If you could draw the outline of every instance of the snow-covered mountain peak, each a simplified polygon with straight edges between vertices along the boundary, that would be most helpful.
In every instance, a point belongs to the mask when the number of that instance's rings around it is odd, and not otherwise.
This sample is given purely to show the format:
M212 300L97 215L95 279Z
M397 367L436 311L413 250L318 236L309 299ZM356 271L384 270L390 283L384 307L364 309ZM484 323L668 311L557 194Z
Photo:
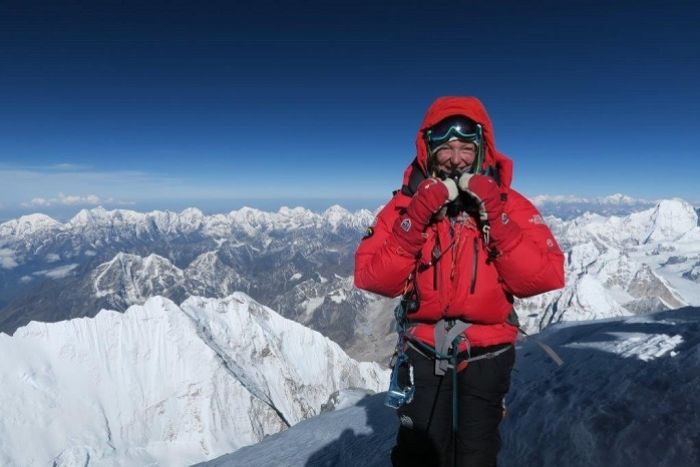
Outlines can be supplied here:
M283 206L278 209L278 214L283 217L296 218L306 218L313 217L314 213L308 209L299 206L290 208L291 207Z
M18 236L29 235L41 231L56 229L61 227L61 223L49 216L44 214L36 213L23 216L19 218L8 221L4 223L0 224L0 236L11 235Z
M200 297L190 297L180 306L216 344L221 347L221 353L243 356L244 360L257 362L250 367L242 367L239 361L226 362L232 371L249 389L256 388L256 396L274 405L288 423L294 424L312 414L318 414L329 393L341 389L336 383L346 377L351 387L361 387L382 391L386 376L377 364L361 363L355 368L347 367L349 358L339 346L319 333L311 330L294 321L284 318L269 308L260 304L244 293L237 292L223 299L208 299ZM334 373L331 381L320 381L317 376L330 370ZM272 387L264 382L273 376L279 382ZM288 366L280 366L279 361L295 362ZM335 363L328 368L328 359ZM305 401L300 400L300 394L304 395ZM309 404L310 394L314 402Z
M350 215L352 214L346 209L336 204L328 208L323 212L322 216L332 222L337 219L338 220Z
M188 207L190 208L186 208L180 212L180 216L185 217L200 218L205 217L205 215L199 208L193 207Z
M322 216L323 220L331 226L333 230L337 230L341 226L346 226L352 228L361 229L370 224L372 217L370 213L369 217L364 211L359 211L353 215L350 211L338 205L334 205L323 211Z
M693 206L681 199L661 200L654 209L652 213L653 227L646 240L645 243L656 241L671 240L675 240L682 235L698 226L698 216Z
M144 264L172 264L168 259L157 254L153 253L152 253L147 256L143 258Z
M141 262L143 258L138 255L123 252L119 252L110 260L106 264L110 265L117 264L121 264L135 262Z
M264 212L254 208L248 207L244 207L240 209L232 211L228 214L228 217L232 223L236 225L249 235L255 235L262 229L264 229L268 225L273 214L268 212Z
M166 263L171 264L171 262L166 258L154 253L152 253L144 257L134 254L122 252L118 252L113 258L113 259L100 266L120 264L145 263Z
M294 229L309 225L315 224L319 216L318 214L313 212L308 209L301 207L297 207L291 208L284 206L279 209L277 213L272 215L268 220L272 223L268 226L271 228Z
M88 209L84 209L80 210L77 214L70 219L69 224L74 226L80 225L84 226L99 222L108 218L109 211L108 211L101 206L97 206L99 207Z
M341 226L362 231L372 223L376 215L367 209L362 209L352 213L346 209L335 204L323 212L323 219L335 229L339 228Z
M183 292L184 273L169 260L156 254L151 254L146 257L127 253L119 252L110 261L100 264L92 274L92 284L95 295L99 298L106 298L111 307L125 309L130 305L143 303L151 296L159 295L180 296Z
M673 242L688 232L697 229L698 215L690 204L680 199L661 200L654 207L623 216L602 216L598 214L586 213L566 223L555 226L564 228L565 232L558 232L564 239L573 244L582 243L591 240L609 246L629 246L663 242Z
M202 227L206 220L206 216L200 209L196 208L188 208L185 209L177 215L180 225L183 231L192 231L197 230Z
M376 391L385 388L387 375L378 365L352 361L339 347L319 334L287 320L242 293L219 300L192 298L179 306L164 297L151 297L142 305L133 305L123 313L103 310L93 318L80 318L54 323L33 322L17 330L13 336L0 334L0 370L3 375L3 415L0 419L0 464L9 465L93 465L189 465L256 442L318 412L334 391L355 387Z

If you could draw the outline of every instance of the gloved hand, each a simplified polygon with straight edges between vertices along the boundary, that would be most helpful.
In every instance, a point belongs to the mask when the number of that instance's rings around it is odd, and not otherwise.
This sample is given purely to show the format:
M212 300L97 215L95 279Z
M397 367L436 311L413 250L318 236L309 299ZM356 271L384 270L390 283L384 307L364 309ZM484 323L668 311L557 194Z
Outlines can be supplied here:
M479 208L479 216L481 221L490 223L499 217L503 211L503 203L500 190L497 184L493 178L487 176L475 174L466 173L461 175L458 181L459 189L476 200Z
M487 246L494 256L511 249L519 242L522 236L520 229L515 223L510 221L504 210L505 203L501 195L501 191L494 179L483 175L465 173L459 177L458 185L460 190L477 201L479 212L479 217L483 224L482 228Z
M405 214L398 218L393 227L393 233L399 244L406 252L412 255L417 255L425 241L423 234L432 217L436 213L447 203L457 198L459 192L456 184L452 179L442 180L435 178L428 178L419 184L417 190L407 208Z

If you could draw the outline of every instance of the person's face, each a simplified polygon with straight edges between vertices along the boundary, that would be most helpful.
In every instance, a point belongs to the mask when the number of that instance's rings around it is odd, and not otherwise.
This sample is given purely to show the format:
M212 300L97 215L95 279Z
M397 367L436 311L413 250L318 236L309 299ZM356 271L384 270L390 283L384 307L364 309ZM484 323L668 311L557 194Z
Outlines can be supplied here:
M435 154L435 159L437 171L449 173L456 171L462 173L469 169L476 159L476 145L472 142L466 142L458 140L452 140L440 146Z

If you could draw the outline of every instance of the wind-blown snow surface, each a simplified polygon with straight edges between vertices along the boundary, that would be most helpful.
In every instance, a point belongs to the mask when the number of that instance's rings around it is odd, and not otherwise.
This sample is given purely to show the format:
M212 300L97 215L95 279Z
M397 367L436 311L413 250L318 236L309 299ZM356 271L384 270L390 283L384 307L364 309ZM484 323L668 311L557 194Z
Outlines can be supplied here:
M522 351L509 404L509 415L504 423L504 465L577 466L700 466L700 398L696 397L700 383L700 308L685 308L625 319L584 323L567 326L557 326L544 332L542 338L558 349L566 364L554 371L546 356L531 344Z
M388 375L377 364L353 362L337 345L321 335L280 316L240 292L224 299L190 298L179 306L161 297L151 298L142 306L132 306L124 313L102 310L97 316L49 324L35 322L17 330L13 337L0 334L0 405L0 465L189 465L259 441L321 411L322 406L337 390L353 387L376 391L385 389Z
M580 466L641 467L688 467L700 465L700 399L696 396L700 383L700 308L685 308L636 317L553 326L537 337L555 347L566 363L558 368L532 340L518 346L517 359L508 401L508 414L502 425L503 446L499 460L501 467L537 466L542 467ZM256 445L247 447L202 465L226 467L255 465L259 467L286 466L347 466L390 467L389 452L393 444L398 424L395 413L382 405L384 393L362 399L355 406L309 419Z

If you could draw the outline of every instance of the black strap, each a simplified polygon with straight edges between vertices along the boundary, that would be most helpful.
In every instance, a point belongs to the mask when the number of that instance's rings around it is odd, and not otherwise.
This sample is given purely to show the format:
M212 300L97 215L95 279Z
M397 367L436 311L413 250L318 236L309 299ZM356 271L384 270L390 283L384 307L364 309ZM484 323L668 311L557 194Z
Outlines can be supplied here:
M412 165L412 169L409 178L408 184L402 186L401 191L404 195L412 197L417 190L418 186L426 177L421 168L416 158L413 159Z
M501 185L500 171L497 166L488 166L483 172L483 174L490 177L494 179L498 185L498 186L502 186Z

